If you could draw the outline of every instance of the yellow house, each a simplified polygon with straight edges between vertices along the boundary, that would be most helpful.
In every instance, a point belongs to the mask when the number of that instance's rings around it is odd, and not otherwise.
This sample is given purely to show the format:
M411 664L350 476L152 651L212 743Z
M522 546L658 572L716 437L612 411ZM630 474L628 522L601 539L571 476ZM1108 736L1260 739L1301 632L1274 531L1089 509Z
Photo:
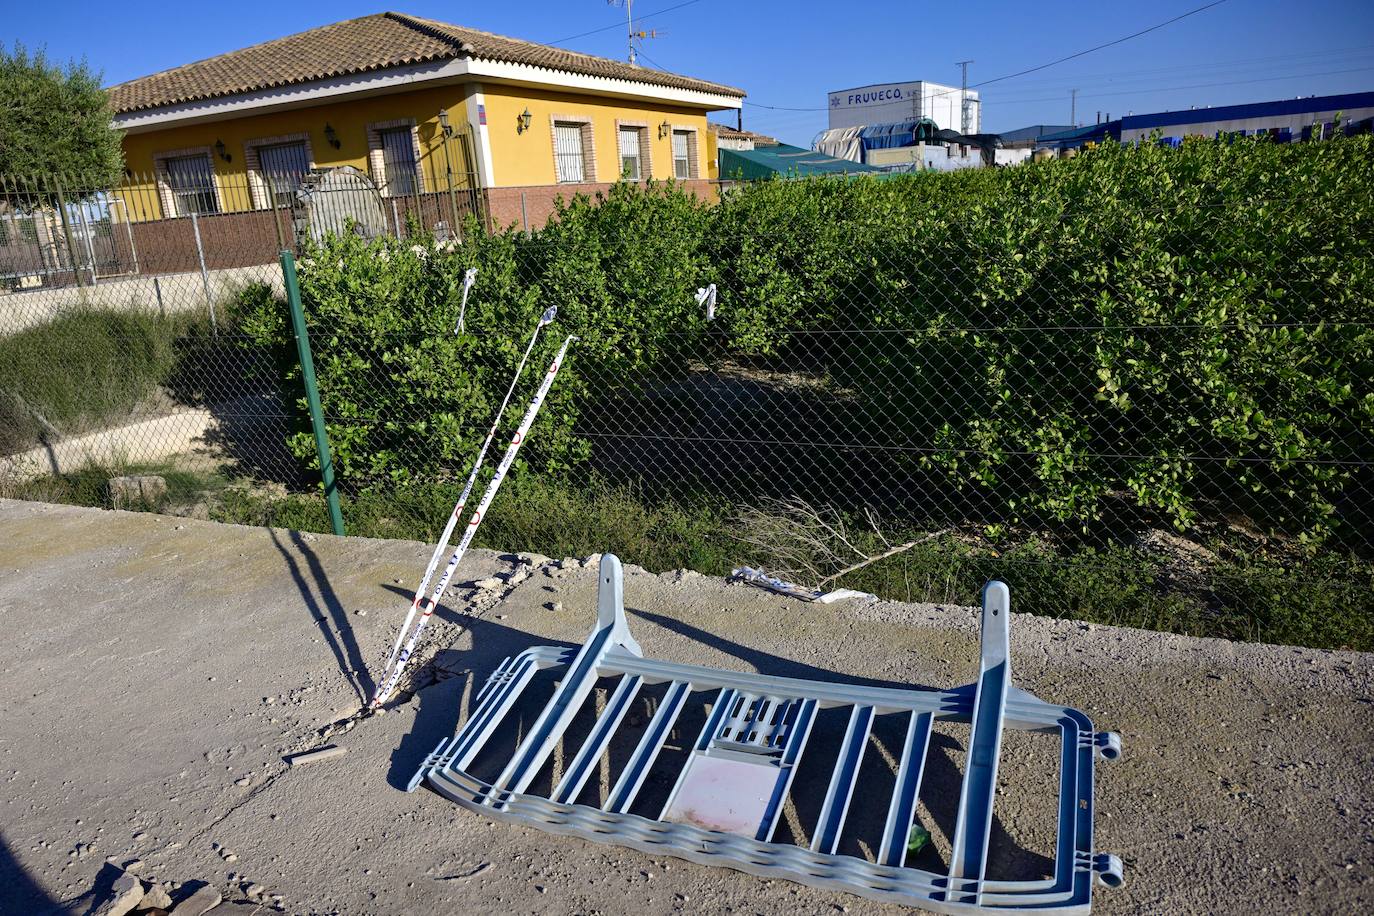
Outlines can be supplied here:
M122 196L130 222L274 209L309 169L349 165L369 175L385 197L423 208L426 197L439 215L458 199L482 205L496 225L541 225L559 196L607 187L616 180L677 179L707 194L716 171L715 136L707 129L707 112L740 108L744 93L737 88L393 12L339 22L122 83L110 88L116 127L123 130L128 180Z

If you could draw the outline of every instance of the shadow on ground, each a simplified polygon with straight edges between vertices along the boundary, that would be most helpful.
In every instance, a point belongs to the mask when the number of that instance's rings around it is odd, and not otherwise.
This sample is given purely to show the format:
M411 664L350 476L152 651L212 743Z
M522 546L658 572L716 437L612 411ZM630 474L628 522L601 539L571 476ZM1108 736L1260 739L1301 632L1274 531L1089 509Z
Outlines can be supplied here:
M296 531L286 532L290 544L284 543L278 530L270 528L268 532L274 545L281 554L294 584L304 600L326 643L334 654L339 669L358 694L361 704L369 701L374 687L366 663L347 617L347 612L334 590L316 552L309 547L301 533ZM305 570L297 559L297 553L304 560Z
M64 911L29 875L27 871L12 854L4 835L0 833L0 912L42 914Z

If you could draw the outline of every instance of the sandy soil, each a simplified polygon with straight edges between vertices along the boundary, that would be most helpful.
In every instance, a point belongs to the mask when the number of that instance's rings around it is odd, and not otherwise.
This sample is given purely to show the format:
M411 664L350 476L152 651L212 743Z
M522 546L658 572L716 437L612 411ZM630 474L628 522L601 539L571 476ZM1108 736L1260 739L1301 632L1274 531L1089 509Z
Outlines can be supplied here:
M282 755L326 743L319 732L356 710L371 683L366 669L385 655L430 548L418 543L337 538L152 516L0 500L0 912L84 911L117 865L139 858L145 878L211 882L233 901L254 881L288 913L437 913L898 912L862 899L513 827L468 813L429 791L401 791L425 754L459 723L472 689L504 658L533 644L580 643L594 620L595 569L485 552L471 556L459 578L502 577L497 590L458 588L437 617L414 691L391 712L330 736L346 757L289 770ZM1127 885L1095 895L1098 913L1368 912L1374 909L1374 812L1369 783L1374 757L1374 656L1185 638L1016 614L1012 626L1013 671L1020 687L1085 710L1099 728L1121 732L1126 756L1098 768L1098 847L1127 861ZM973 609L880 602L811 606L689 573L657 576L629 568L625 595L636 637L650 656L765 673L934 686L965 684L976 672L977 642ZM1003 861L1035 864L1047 841L1044 754L1008 741L993 837ZM931 784L957 793L958 736L944 742L948 773Z

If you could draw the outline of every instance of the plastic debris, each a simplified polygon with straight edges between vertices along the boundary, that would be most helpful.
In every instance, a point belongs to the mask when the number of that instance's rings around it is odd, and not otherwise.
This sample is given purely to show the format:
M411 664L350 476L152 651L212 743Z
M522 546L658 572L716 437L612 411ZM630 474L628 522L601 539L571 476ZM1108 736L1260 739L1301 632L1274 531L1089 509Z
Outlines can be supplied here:
M706 311L705 317L708 322L714 320L716 316L715 311L716 307L717 295L716 285L712 283L705 287L697 289L695 297L698 306L704 306Z
M1088 914L1094 882L1114 888L1124 880L1120 858L1093 850L1094 762L1112 759L1121 751L1117 735L1094 732L1091 721L1079 710L1046 702L1011 684L1010 589L994 581L984 589L979 674L975 682L946 690L879 687L723 670L646 658L630 631L624 609L622 565L608 553L600 560L597 623L582 647L538 646L505 660L478 691L459 734L439 741L408 785L412 790L423 782L457 804L488 817L560 834L812 885L948 914L1034 913ZM1008 728L1054 735L1061 749L1047 757L1057 776L1056 854L1049 878L1021 881L986 878L1003 731ZM948 867L930 871L906 861L930 836L914 824L936 720L971 725ZM861 777L865 748L879 716L900 716L905 728L895 782L881 787ZM835 757L826 749L819 774L793 784L821 710L846 712L848 722ZM887 812L874 861L842 852L850 809ZM816 822L802 825L808 846L773 840L790 794L816 792ZM518 738L478 777L470 768L518 707ZM546 669L555 683L552 695L532 721L520 703L537 674ZM602 760L628 717L633 749L623 763L604 774ZM581 742L564 740L575 717L594 708L597 718ZM630 716L642 689L655 691L648 723ZM695 739L677 730L690 708L706 714ZM561 744L561 762L548 789L535 782ZM670 784L666 802L645 797ZM603 703L594 695L599 684L609 687ZM667 744L687 752L661 755ZM595 796L589 804L579 803L586 789Z
M845 599L857 598L876 600L876 596L870 593L849 589L838 589L827 592L785 581L761 571L746 566L733 569L729 580L740 582L806 601L826 604Z

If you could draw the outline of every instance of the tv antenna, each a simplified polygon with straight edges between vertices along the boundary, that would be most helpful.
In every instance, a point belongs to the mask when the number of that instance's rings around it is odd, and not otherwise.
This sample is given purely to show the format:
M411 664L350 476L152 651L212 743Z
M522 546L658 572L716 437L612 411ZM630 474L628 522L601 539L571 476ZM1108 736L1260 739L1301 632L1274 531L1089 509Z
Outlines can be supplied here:
M632 65L637 65L635 41L640 40L661 37L664 33L654 29L646 30L635 30L632 7L634 0L607 0L608 5L615 6L622 6L626 9L627 17L627 37L628 59Z

